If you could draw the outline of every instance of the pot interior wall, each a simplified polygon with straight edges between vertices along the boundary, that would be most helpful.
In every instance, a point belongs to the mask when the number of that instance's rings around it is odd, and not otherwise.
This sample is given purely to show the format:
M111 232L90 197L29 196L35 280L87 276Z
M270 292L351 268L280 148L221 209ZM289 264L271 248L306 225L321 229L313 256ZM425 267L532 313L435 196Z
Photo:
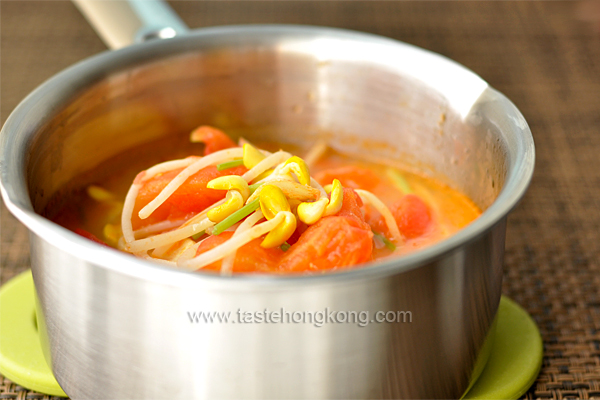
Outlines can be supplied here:
M496 125L479 115L476 103L468 116L462 117L448 100L430 85L378 62L348 57L320 57L309 52L283 46L241 46L228 48L188 51L124 68L95 78L94 83L83 86L72 100L40 129L31 148L28 166L29 189L35 211L42 212L58 192L67 193L80 181L76 178L124 152L165 137L187 150L186 138L191 130L202 123L222 128L234 137L242 135L252 141L277 141L309 146L319 137L326 137L335 149L365 158L416 169L439 178L468 195L484 210L498 195L506 175L506 146ZM94 173L113 173L124 168L117 163L132 157L120 157L112 170ZM190 152L198 152L198 147L189 147Z

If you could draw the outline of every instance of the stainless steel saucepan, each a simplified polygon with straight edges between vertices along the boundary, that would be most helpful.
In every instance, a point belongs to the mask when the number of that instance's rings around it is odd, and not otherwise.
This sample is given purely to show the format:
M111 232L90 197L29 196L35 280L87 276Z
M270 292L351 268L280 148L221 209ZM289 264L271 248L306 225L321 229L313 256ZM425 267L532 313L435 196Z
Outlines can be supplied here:
M38 298L37 313L46 359L65 392L73 398L387 398L459 398L485 364L484 343L492 328L500 297L506 217L528 187L534 165L534 145L527 123L512 103L471 71L443 57L394 40L362 33L319 27L267 25L217 27L186 32L182 22L168 13L148 11L157 2L133 2L118 16L137 16L140 43L91 57L54 76L29 95L13 112L2 129L1 164L2 195L10 211L30 229L32 269ZM256 139L289 141L309 140L324 131L333 137L331 143L341 151L361 152L370 158L402 160L442 174L449 183L469 196L486 212L457 234L431 247L404 257L350 270L310 276L219 276L175 270L96 245L40 216L56 192L109 158L162 137L187 135L196 125L211 123ZM240 323L238 313L265 311L280 311L284 322ZM231 312L235 322L191 323L190 312ZM335 322L339 311L368 312L369 323ZM295 312L326 312L325 323L298 322ZM370 322L380 312L405 311L401 322ZM112 27L133 34L132 25L120 20ZM101 3L125 6L114 1L81 4L86 11ZM95 10L94 25L105 20ZM111 44L124 44L113 36Z

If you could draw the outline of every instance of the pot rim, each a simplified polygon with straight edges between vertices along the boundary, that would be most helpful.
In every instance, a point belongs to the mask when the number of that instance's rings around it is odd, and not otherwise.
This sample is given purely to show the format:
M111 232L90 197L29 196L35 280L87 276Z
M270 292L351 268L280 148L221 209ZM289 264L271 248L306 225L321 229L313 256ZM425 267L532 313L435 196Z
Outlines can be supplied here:
M300 25L233 25L198 29L184 36L138 44L114 51L106 51L83 60L54 75L28 95L9 116L0 134L0 192L9 210L34 234L60 249L103 268L148 280L178 286L196 286L200 283L231 287L259 286L274 287L337 282L359 279L371 279L402 272L419 267L439 258L474 240L503 220L523 196L532 178L535 161L534 144L530 129L519 110L503 95L490 87L477 75L465 67L441 55L392 39L371 34L341 29ZM362 267L309 275L263 275L241 274L225 277L213 273L206 274L182 270L141 259L94 243L35 213L28 193L26 172L29 146L38 129L71 99L85 88L115 72L170 56L182 55L197 48L197 44L250 37L253 35L278 35L305 38L320 36L337 40L348 40L370 46L389 47L425 58L435 66L449 69L482 86L478 96L498 103L512 124L510 132L504 132L511 141L505 183L497 198L477 219L448 238L415 252L394 259L371 263ZM29 114L34 110L42 118L30 119Z

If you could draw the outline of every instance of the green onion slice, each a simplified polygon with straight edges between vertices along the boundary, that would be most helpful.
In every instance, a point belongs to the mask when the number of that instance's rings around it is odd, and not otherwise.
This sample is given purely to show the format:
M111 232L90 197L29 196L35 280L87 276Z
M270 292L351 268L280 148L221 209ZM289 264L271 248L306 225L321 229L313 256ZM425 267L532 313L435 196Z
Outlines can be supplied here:
M220 171L231 168L243 165L243 159L235 159L237 160L228 161L217 165L217 170Z
M192 236L191 235L191 239L193 239L195 241L199 240L205 233L205 230L202 231L197 233Z
M257 200L252 201L230 215L220 222L214 226L212 233L214 235L218 235L238 222L249 215L260 207L259 199L255 199Z
M391 180L395 187L400 190L404 194L409 194L413 192L410 186L404 177L396 169L388 168L386 172L388 176Z
M396 250L396 248L395 244L391 242L388 238L383 235L378 233L374 231L372 231L374 235L375 236L380 239L384 243L386 247L392 251Z
M259 183L252 184L248 186L251 192L252 193L266 182L261 182Z
M284 242L280 247L282 251L286 252L291 246L288 242Z

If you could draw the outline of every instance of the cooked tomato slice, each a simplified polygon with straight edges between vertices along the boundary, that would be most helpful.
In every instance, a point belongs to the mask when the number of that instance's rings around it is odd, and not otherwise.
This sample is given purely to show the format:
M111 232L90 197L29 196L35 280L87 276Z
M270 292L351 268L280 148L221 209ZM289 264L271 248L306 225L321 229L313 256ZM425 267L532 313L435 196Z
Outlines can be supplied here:
M431 214L429 208L419 196L413 194L409 194L404 196L391 207L392 214L393 214L399 229L403 236L409 239L423 235L429 228L431 221Z
M225 197L226 192L206 188L208 182L218 177L228 175L241 175L248 170L243 166L231 168L219 172L215 166L209 166L199 171L186 180L173 194L146 219L142 220L138 217L138 212L158 195L164 188L182 169L170 171L152 178L141 187L135 205L132 220L133 230L165 220L177 220L200 212L217 201Z
M375 208L370 205L365 205L365 219L366 221L376 233L382 234L389 238L390 237L388 228L384 218Z
M363 263L371 259L373 235L369 226L365 221L360 210L360 199L354 190L345 187L343 206L339 213L333 216L323 218L307 229L285 254L279 266L279 272L298 272L333 269Z
M355 219L363 229L370 231L370 227L365 221L365 219L361 210L363 203L360 197L353 189L349 188L344 188L343 191L344 194L342 207L336 215L349 217Z
M285 254L279 266L279 272L300 272L333 269L363 263L371 259L372 247L372 231L364 229L356 219L349 217L332 216L323 218L314 225L308 228L300 238Z
M429 208L420 197L413 194L409 194L404 196L390 207L390 210L402 235L407 239L412 239L421 236L429 230L431 221L431 214ZM365 215L365 219L375 232L383 234L389 237L389 230L383 216L372 207L367 205Z
M192 137L194 141L198 141L204 143L205 145L204 155L208 155L217 151L229 148L236 147L236 144L222 131L216 128L209 126L201 126L192 131Z
M380 183L380 178L372 170L355 166L345 166L343 167L327 169L315 174L315 178L320 184L324 185L331 184L334 179L338 179L342 185L342 186L355 189L371 190Z
M284 253L279 247L268 249L261 247L262 238L251 241L237 250L233 268L233 273L241 273L264 272L262 273L276 272L277 266ZM232 237L233 232L224 232L217 236L212 236L203 241L198 248L196 255L201 254L216 247ZM222 259L200 269L202 270L221 271Z
M297 220L297 225L296 229L289 239L288 237L287 243L291 245L295 244L299 239L303 233L307 230L309 226L303 222L298 219Z

